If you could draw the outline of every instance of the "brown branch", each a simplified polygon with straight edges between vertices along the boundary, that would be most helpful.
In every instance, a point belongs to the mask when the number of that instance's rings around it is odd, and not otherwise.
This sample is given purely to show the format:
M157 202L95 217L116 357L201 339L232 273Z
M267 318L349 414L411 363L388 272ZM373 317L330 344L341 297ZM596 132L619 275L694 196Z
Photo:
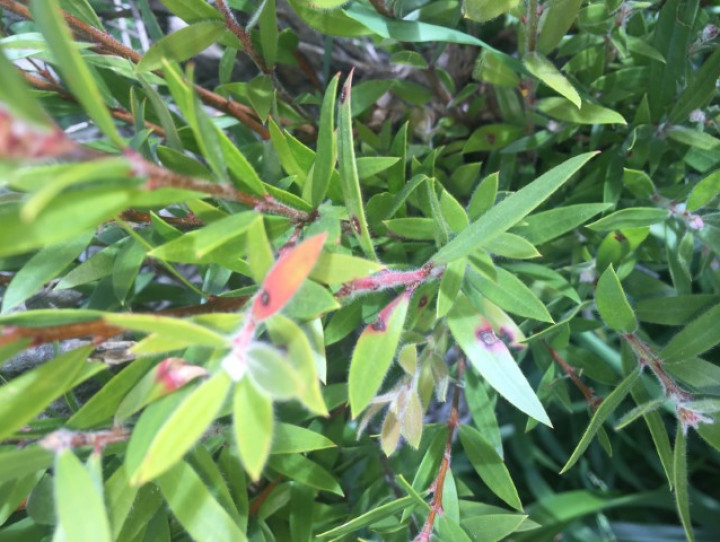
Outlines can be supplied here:
M161 216L160 218L164 221L173 226L184 229L190 229L204 226L205 225L203 221L193 214L183 217L175 217ZM150 213L136 210L134 209L127 209L120 214L120 218L128 222L141 223L151 223L151 217Z
M252 517L256 516L260 509L263 503L264 503L275 488L283 479L283 475L279 475L271 481L268 485L264 487L262 491L253 501L250 505L248 512L248 516Z
M543 342L544 345L554 360L561 366L564 371L584 396L589 407L593 412L599 407L603 399L596 396L594 392L594 389L586 385L577 375L574 368L570 365L567 362L554 348L550 347L547 343Z
M380 14L392 19L394 16L393 12L389 10L386 5L385 0L370 0L370 2L376 11Z
M75 97L58 84L35 76L25 71L19 70L21 74L28 83L36 89L54 92L61 98L69 102L77 103ZM115 118L130 125L134 124L135 120L132 114L126 110L118 107L119 108L109 108L110 113ZM165 130L159 125L144 120L144 126L149 129L161 138L165 139Z
M147 188L151 190L166 187L178 188L199 191L212 196L238 202L251 207L259 211L272 213L284 216L297 224L304 224L313 220L315 213L310 213L293 208L277 200L268 194L261 197L252 195L241 191L230 185L224 184L223 185L200 179L185 176L171 171L146 160L134 152L126 154L130 159L138 176L148 176Z
M452 444L456 430L460 425L458 410L461 385L465 370L465 360L461 357L457 363L457 382L455 386L451 411L447 422L448 432L443 456L436 479L433 483L433 498L430 511L421 531L413 542L429 542L431 537L435 520L438 515L442 510L442 497L445 479L451 462L452 454Z
M240 41L243 45L244 51L256 65L260 71L266 75L270 75L271 71L260 56L254 47L250 36L239 24L229 8L225 0L216 0L216 6L223 16L227 27Z
M203 102L236 118L264 139L269 139L269 131L260 124L251 108L232 101L214 92L195 85L195 90ZM136 64L141 60L142 55L118 41L108 34L84 22L69 14L63 12L63 17L73 31L84 36L102 47L105 51L131 61ZM26 19L32 19L32 15L27 7L13 0L0 0L0 6L17 15Z

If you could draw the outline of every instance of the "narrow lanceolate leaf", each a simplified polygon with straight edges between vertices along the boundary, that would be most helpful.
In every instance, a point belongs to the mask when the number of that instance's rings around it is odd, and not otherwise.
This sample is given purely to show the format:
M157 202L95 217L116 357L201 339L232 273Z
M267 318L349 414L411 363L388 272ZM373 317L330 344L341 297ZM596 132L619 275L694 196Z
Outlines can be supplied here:
M6 312L15 307L37 292L45 284L62 272L87 247L95 232L87 232L69 240L48 246L42 249L29 260L15 275L4 293L2 301L2 312Z
M311 272L316 263L327 237L327 232L312 237L295 247L290 249L283 253L268 273L251 309L252 317L257 321L262 321L282 309L291 299Z
M350 224L366 256L373 259L377 259L374 251L374 247L369 234L362 198L356 161L352 128L351 99L352 70L342 88L338 116L338 162L346 206L350 217Z
M660 357L667 362L675 362L698 355L712 348L720 342L720 326L716 325L720 317L720 304L712 307L686 326L676 335L672 339L660 353Z
M460 428L460 437L463 448L469 461L488 488L507 504L518 510L522 510L522 504L507 467L490 442L476 429L464 423Z
M685 532L686 537L689 542L694 542L695 539L691 519L688 488L689 484L687 468L687 438L683 430L683 424L678 423L677 427L673 457L673 466L674 482L676 506Z
M76 47L74 47L71 34L65 22L58 4L57 0L32 0L31 9L35 21L47 41L62 74L64 80L73 95L106 136L118 147L125 147L124 141L117 130L112 117L104 102L97 84L93 76Z
M566 98L577 107L581 108L581 98L574 87L553 63L540 53L534 52L530 52L525 55L523 60L528 71L545 84Z
M604 321L612 328L622 333L633 333L637 328L637 319L633 311L628 302L619 279L616 274L611 264L603 273L598 281L595 295L597 308Z
M508 12L518 4L520 0L467 0L465 4L466 17L472 20L480 22L488 21Z
M373 323L367 326L359 338L351 360L348 382L350 405L353 418L357 417L368 405L379 389L392 361L399 341L409 304L410 297L407 293L403 293L384 308Z
M385 268L378 262L344 254L327 252L321 254L318 259L317 263L310 276L312 279L325 284L341 284L356 279L369 276Z
M136 331L151 333L171 339L179 344L208 346L221 348L228 345L228 338L208 328L184 319L148 314L118 313L116 314L106 314L104 319L109 324Z
M0 386L0 441L23 426L46 408L53 401L67 391L71 387L93 349L92 345L68 352Z
M692 80L692 82L686 87L673 107L669 115L669 121L674 124L686 121L693 110L704 107L712 98L715 94L717 80L720 75L720 49L716 49L705 61Z
M181 462L156 481L171 511L182 527L188 532L194 541L211 540L219 542L243 542L248 539L225 509L216 499L193 468L185 462Z
M547 425L552 426L548 415L516 362L512 357L507 347L495 334L490 323L480 314L475 309L466 297L460 296L448 316L448 323L454 338L469 358L472 365L496 391L517 408L531 417Z
M165 472L179 461L183 456L199 439L218 413L231 386L231 381L225 372L221 371L200 385L184 399L156 433L146 451L143 459L136 470L130 474L131 485L141 485Z
M690 194L687 201L686 209L692 212L702 207L720 194L720 170L716 170L697 183Z
M163 58L176 61L185 61L201 52L215 42L225 29L225 21L209 20L195 23L166 36L153 44L137 66L137 71L148 71L160 68Z
M304 188L304 198L309 201L314 208L322 202L326 195L335 164L337 151L334 129L334 113L339 74L331 80L326 91L320 114L318 132L317 151L312 174Z
M439 251L431 260L440 263L446 263L468 255L474 250L482 246L516 224L541 204L567 181L585 164L598 153L592 152L576 156L555 167L531 183L493 207L459 234Z
M109 521L106 512L101 487L96 484L91 474L70 449L66 449L59 452L56 457L54 466L55 474L54 498L58 522L58 527L67 541L88 542L110 542L112 539Z
M245 469L253 480L257 481L260 477L269 453L273 434L273 411L271 398L257 390L255 386L246 378L236 384L234 395L233 421L238 452Z
M565 465L560 472L560 475L568 471L577 461L581 457L604 422L615 410L630 391L640 374L640 369L636 368L604 399L600 406L595 412L580 441Z

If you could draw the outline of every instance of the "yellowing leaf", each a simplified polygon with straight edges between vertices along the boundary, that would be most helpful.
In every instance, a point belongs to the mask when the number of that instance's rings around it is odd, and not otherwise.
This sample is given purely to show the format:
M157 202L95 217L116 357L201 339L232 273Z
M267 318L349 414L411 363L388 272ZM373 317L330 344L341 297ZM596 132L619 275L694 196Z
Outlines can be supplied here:
M573 86L554 64L543 55L536 52L530 52L525 55L524 60L525 65L530 73L536 77L545 84L569 100L579 109L581 106L581 98Z

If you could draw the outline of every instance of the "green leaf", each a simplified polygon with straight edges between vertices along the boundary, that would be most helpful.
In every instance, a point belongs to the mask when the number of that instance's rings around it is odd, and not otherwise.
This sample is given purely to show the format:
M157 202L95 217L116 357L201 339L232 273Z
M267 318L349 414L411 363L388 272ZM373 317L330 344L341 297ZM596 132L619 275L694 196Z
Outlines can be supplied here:
M611 203L590 203L565 206L540 212L526 217L522 224L515 227L513 231L521 236L534 245L540 245L556 238L583 225L588 219L612 207Z
M541 26L537 41L537 47L540 52L547 54L551 52L562 40L575 21L583 1L581 0L551 0L543 5L544 9Z
M220 247L239 237L245 233L260 216L254 211L246 211L227 216L199 229L187 233L156 248L149 252L148 256L164 260L194 263L200 263L214 251Z
M701 131L681 126L674 126L667 130L667 134L668 138L688 146L702 150L715 151L720 147L720 139Z
M279 423L275 425L275 429L272 441L272 447L270 453L275 454L281 454L300 453L336 447L335 443L324 435L299 426L285 423Z
M394 357L400 338L410 299L409 295L403 293L381 310L376 320L365 328L358 340L351 360L348 380L350 404L353 419L357 417L369 404L379 389Z
M717 80L720 75L720 49L716 49L706 60L677 99L668 116L669 122L673 124L681 123L687 120L690 114L693 110L702 108L709 103L715 94Z
M538 101L537 106L538 111L558 120L579 124L628 124L620 113L599 105L586 102L583 102L579 109L565 99L558 97L552 97L543 99Z
M341 93L338 120L338 162L344 197L352 229L363 251L368 258L377 259L375 253L373 244L369 234L361 192L354 148L351 114L351 99L352 71L343 85Z
M75 412L67 421L68 427L76 429L87 429L112 419L127 394L149 369L155 364L156 360L150 357L145 357L134 361L117 374Z
M669 216L669 212L664 209L645 207L623 209L615 212L592 223L587 225L588 228L597 231L608 231L629 228L637 228L651 225L666 220Z
M260 40L263 56L265 63L269 68L273 67L277 59L278 43L278 31L276 5L276 0L265 0L263 9L259 19Z
M272 399L260 391L247 379L243 379L235 385L233 408L233 422L235 438L238 449L239 456L247 472L253 480L259 480L269 454L273 433L273 410Z
M204 0L162 0L162 4L173 13L188 23L192 23L204 19L221 19L222 15Z
M414 500L413 496L406 496L380 505L365 513L352 519L339 526L319 534L316 536L323 538L337 539L379 522L384 519L394 515L406 509L413 504Z
M19 376L0 387L0 440L12 434L30 421L56 399L66 392L71 389L86 363L88 357L93 350L93 346L87 346L67 352L40 366Z
M639 300L635 305L635 309L638 319L643 322L672 326L683 326L688 324L703 311L720 302L720 296L713 294L694 294L678 296L652 298Z
M277 315L267 321L268 331L274 343L280 345L286 351L299 380L298 391L298 397L313 413L327 417L328 413L322 395L319 382L319 373L315 355L309 339L305 332L294 322L290 319L281 315ZM270 377L278 379L279 374L276 370ZM283 377L290 381L290 375ZM326 373L323 369L323 378Z
M57 0L33 0L30 5L34 20L42 32L60 68L63 78L73 95L80 103L88 114L95 122L103 133L119 148L125 147L124 141L115 127L114 121L104 102L97 83L78 50L74 47L71 33L65 22L58 4Z
M640 375L640 369L636 368L629 374L615 388L603 401L595 412L581 439L563 468L560 472L560 475L568 471L577 461L582 455L590 444L595 435L600 429L607 418L612 414L632 388L635 382Z
M528 259L540 257L541 255L532 243L528 242L524 237L511 233L505 232L488 243L486 249L492 254L506 258L515 259Z
M28 86L19 74L15 66L7 57L2 47L0 47L0 72L3 78L3 83L0 87L0 101L10 107L12 112L21 116L26 120L33 122L41 126L46 126L50 123L50 119L39 103L31 93Z
M190 321L172 317L150 314L120 313L109 313L104 316L105 321L110 324L127 329L147 333L152 333L166 336L178 344L191 345L201 345L221 348L229 346L228 338L205 327L194 323Z
M0 483L3 483L30 475L36 472L45 470L53 464L53 453L39 446L30 446L25 448L9 449L0 451Z
M472 285L484 296L505 310L517 315L551 323L553 322L552 317L545 306L538 298L534 292L513 274L503 268L497 267L495 282L473 271L470 275Z
M334 126L335 122L334 115L339 73L330 82L326 90L321 109L318 130L317 150L312 174L308 182L303 189L304 198L310 202L313 207L317 207L324 199L327 192L334 169L337 156L337 147Z
M183 61L193 57L207 48L218 40L218 36L226 29L225 22L217 20L209 20L195 23L166 36L153 44L143 56L136 69L140 72L155 70L162 66L162 58L177 61Z
M551 422L538 398L504 343L495 335L489 322L480 314L475 309L465 296L460 296L448 315L448 323L453 336L470 360L471 364L496 391L522 412L546 425L551 426Z
M467 0L465 4L465 16L472 20L480 22L486 22L510 11L518 5L520 0Z
M106 512L102 492L91 474L70 449L64 449L56 455L54 467L55 476L54 481L54 499L58 521L58 529L66 539L81 542L108 542L112 540L109 521Z
M501 149L505 147L522 136L525 131L522 127L508 124L490 124L481 127L473 132L467 140L463 148L463 153L468 153L482 151L489 151Z
M340 253L324 252L319 257L315 267L309 276L315 280L322 283L332 285L340 284L360 278L369 276L385 268L383 265L378 262Z
M169 507L176 519L194 540L211 540L219 542L242 542L247 540L245 535L227 512L210 492L196 472L184 461L175 466L168 472L156 480Z
M341 497L345 496L342 490L334 476L318 464L302 455L298 454L284 454L271 456L268 462L269 467L291 479L309 487L323 491L327 491Z
M447 315L454 303L460 290L465 274L467 263L465 259L459 259L448 264L441 279L436 307L436 314L437 318L441 318Z
M720 170L716 170L698 182L693 188L687 200L686 210L692 212L698 210L720 194Z
M616 274L612 265L609 265L598 280L595 296L597 308L602 318L608 326L621 333L633 333L637 328L637 319L634 312L628 302L619 279Z
M465 229L446 245L433 257L432 261L440 264L449 262L467 255L510 228L516 224L536 208L561 186L586 163L597 154L593 152L579 155L570 159L555 167L531 183L493 207Z
M291 362L288 354L278 348L262 342L253 342L246 350L244 355L247 366L249 376L257 388L275 400L287 400L298 396L304 384Z
M175 465L198 440L215 418L223 404L232 383L225 372L221 371L198 386L184 399L166 420L153 437L145 452L143 459L134 471L129 473L131 485L138 486L156 478Z
M503 460L497 453L492 445L474 428L468 425L461 425L459 434L466 456L478 474L491 491L507 504L518 510L523 510L522 505L513 481Z
M696 356L716 346L720 341L720 328L717 324L720 314L720 304L717 304L684 327L680 332L675 335L660 353L660 357L667 362L679 361Z
M553 63L540 53L536 52L528 52L523 58L524 63L529 72L545 84L566 98L580 110L582 103L579 95L574 87Z
M5 291L2 300L2 312L6 312L20 304L38 291L45 284L62 272L66 267L72 263L87 246L93 238L94 232L88 232L69 240L45 247L33 256L15 275Z
M687 467L687 442L682 423L678 423L673 454L673 485L675 489L675 500L677 508L688 542L694 542L695 539L690 515L689 488L689 483Z

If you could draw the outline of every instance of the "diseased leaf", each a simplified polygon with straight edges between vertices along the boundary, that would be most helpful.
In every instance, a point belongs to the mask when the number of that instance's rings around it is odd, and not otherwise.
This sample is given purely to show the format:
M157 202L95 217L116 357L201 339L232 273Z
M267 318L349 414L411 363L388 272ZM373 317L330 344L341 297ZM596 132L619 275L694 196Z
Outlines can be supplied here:
M382 309L374 322L366 327L359 338L351 359L348 381L350 405L353 419L357 417L369 404L379 389L389 368L398 345L410 299L409 295L403 293Z
M278 311L287 304L309 275L315 265L328 235L324 233L312 237L295 247L289 249L282 254L268 273L252 306L251 311L253 318L258 321L264 320Z
M496 336L489 322L475 310L466 297L460 296L448 315L448 323L453 336L468 357L474 370L478 371L495 390L517 408L531 417L549 426L551 422L542 405L504 343Z

